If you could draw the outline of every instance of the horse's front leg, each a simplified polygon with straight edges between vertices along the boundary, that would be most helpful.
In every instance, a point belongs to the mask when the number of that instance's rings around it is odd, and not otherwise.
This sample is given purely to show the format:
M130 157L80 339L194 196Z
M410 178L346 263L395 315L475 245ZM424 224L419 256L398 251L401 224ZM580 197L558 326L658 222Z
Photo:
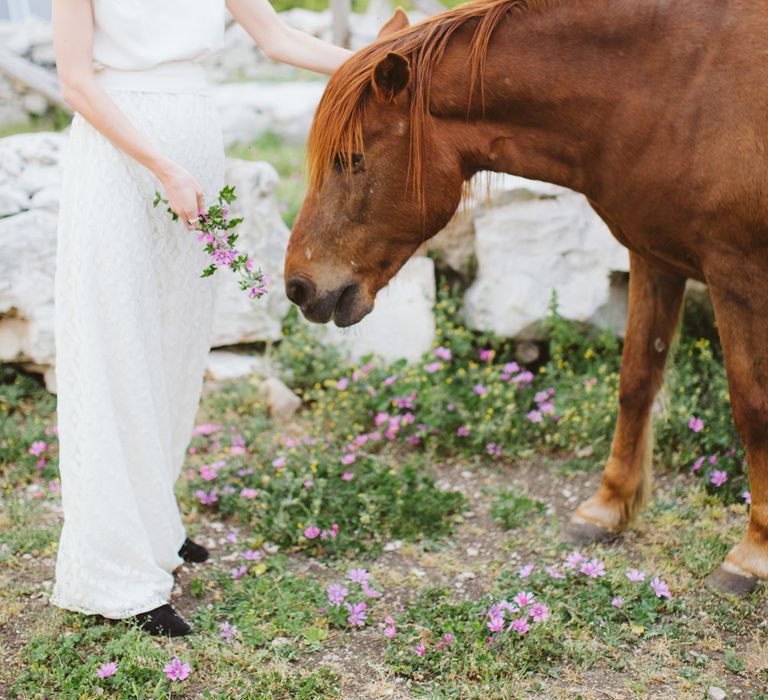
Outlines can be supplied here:
M601 539L620 530L634 517L650 493L652 477L652 437L651 412L654 399L662 381L665 361L680 313L685 287L685 278L660 270L636 254L630 253L629 308L619 387L619 413L610 454L598 492L578 507L567 529L567 537L574 543L582 544Z

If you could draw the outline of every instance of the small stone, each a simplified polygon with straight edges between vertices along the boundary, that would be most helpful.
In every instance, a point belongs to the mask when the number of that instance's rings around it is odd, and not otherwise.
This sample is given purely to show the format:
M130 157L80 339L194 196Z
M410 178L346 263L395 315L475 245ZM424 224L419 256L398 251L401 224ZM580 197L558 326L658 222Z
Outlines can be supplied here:
M286 637L275 637L271 642L272 647L277 647L289 645L292 641Z
M725 700L727 696L726 692L721 688L714 686L710 686L708 690L708 697L712 700Z
M478 548L470 546L466 550L467 555L472 557L477 556L478 556L479 552Z
M399 540L395 540L387 543L383 546L383 551L390 552L399 550L402 546L403 542Z
M470 571L465 571L458 574L457 579L464 581L476 578L476 574L474 572Z
M421 578L426 576L426 572L422 569L418 568L414 568L410 570L410 573L416 576Z
M266 398L270 415L276 420L282 422L286 422L292 419L301 406L301 399L288 388L285 384L275 377L271 377L263 382L261 389Z

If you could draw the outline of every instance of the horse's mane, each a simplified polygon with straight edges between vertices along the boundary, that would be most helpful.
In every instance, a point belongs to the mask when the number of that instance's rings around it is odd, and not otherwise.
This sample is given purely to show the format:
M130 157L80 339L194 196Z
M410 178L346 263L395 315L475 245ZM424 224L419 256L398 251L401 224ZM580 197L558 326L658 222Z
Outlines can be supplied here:
M364 108L371 90L374 66L392 51L408 59L411 72L410 97L410 158L407 178L423 211L424 197L422 172L426 148L425 120L429 117L429 103L433 70L443 55L448 42L456 31L470 23L476 24L469 48L470 99L479 83L482 101L482 75L489 43L493 32L504 17L513 12L539 9L552 4L553 0L474 0L378 40L356 53L334 73L317 108L308 141L307 154L310 187L320 187L336 158L351 164L353 154L364 154L362 130Z

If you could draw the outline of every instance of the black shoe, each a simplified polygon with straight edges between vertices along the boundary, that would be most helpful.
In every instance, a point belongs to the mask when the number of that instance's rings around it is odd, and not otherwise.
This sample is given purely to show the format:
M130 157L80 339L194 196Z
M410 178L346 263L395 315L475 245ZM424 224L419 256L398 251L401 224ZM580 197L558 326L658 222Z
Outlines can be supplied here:
M149 611L137 614L134 618L142 629L153 635L166 635L172 637L183 636L191 633L191 628L176 612L169 603Z
M187 538L180 549L178 553L186 562L199 563L206 561L209 556L208 550L204 547Z

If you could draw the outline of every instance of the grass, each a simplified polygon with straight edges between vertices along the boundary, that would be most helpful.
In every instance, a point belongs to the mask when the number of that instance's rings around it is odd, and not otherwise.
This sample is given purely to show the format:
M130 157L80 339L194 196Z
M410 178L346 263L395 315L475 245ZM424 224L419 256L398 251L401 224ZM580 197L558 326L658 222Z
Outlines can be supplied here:
M716 346L683 336L669 377L670 405L659 426L661 465L654 501L619 542L586 548L574 569L560 531L576 504L596 488L614 411L619 344L612 338L585 337L553 314L549 352L539 366L510 369L512 349L502 341L465 330L455 298L443 294L438 311L440 352L411 367L367 362L352 368L290 321L274 358L305 404L294 425L277 426L268 418L256 379L221 386L206 393L178 493L191 535L211 548L211 562L181 568L173 604L194 624L195 635L177 640L151 639L124 622L112 623L48 607L60 518L53 400L36 380L6 365L0 371L0 661L0 697L66 697L443 698L702 697L713 684L735 697L768 698L768 601L764 587L743 601L721 599L705 590L700 582L744 532L748 508L730 484L741 479L740 464L728 457L729 482L718 488L687 468L696 455L725 449L730 438ZM544 620L528 617L524 635L508 626L526 614L498 606L525 591L548 608ZM162 670L174 657L192 666L187 680L171 682ZM657 576L670 587L671 598L659 597L648 583ZM118 663L116 675L101 679L95 671L108 660ZM688 431L687 420L693 410L705 420L702 432ZM504 609L504 629L491 629L493 615ZM591 576L579 570L589 561L605 574ZM643 582L626 579L630 568L645 571ZM692 389L684 394L674 389L685 382ZM530 369L532 378L510 381ZM551 400L559 420L548 418Z

